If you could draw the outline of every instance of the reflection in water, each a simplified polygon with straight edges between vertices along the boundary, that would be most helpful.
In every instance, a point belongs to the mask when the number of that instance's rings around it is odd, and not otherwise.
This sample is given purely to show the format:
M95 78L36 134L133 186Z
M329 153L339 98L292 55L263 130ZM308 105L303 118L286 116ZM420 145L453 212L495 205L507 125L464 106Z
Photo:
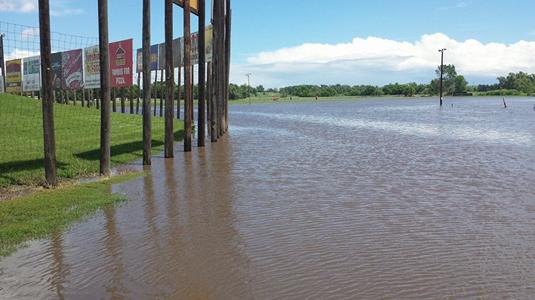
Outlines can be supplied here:
M501 109L501 99L482 100L458 99L453 108L437 109L435 101L402 99L304 104L234 106L231 114L233 125L231 135L208 147L189 153L176 153L174 160L155 159L149 176L113 187L114 191L125 194L129 200L117 207L110 207L66 232L53 234L49 240L32 242L30 246L0 261L0 299L67 298L100 299L339 299L458 298L531 298L534 293L535 264L535 188L532 183L535 173L533 99L510 100L510 110Z
M65 281L65 273L64 262L62 242L62 236L60 232L54 232L51 237L51 245L50 250L52 251L53 263L51 270L52 276L50 280L51 286L58 299L64 299L63 292L63 288Z

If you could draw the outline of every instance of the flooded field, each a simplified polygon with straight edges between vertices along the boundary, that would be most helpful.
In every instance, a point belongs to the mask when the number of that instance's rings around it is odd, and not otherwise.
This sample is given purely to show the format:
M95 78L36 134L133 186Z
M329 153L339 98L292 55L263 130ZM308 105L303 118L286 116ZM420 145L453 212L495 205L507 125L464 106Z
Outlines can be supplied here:
M177 151L176 160L155 159L150 175L113 187L114 191L125 195L129 200L116 208L110 207L64 232L58 232L49 239L36 241L9 257L0 260L0 299L29 299L71 298L84 299L284 299L515 298L531 298L535 293L535 100L531 98L509 99L509 109L504 109L501 98L459 98L447 100L444 108L439 109L436 99L382 99L289 104L241 105L231 106L231 134L216 144L187 154Z

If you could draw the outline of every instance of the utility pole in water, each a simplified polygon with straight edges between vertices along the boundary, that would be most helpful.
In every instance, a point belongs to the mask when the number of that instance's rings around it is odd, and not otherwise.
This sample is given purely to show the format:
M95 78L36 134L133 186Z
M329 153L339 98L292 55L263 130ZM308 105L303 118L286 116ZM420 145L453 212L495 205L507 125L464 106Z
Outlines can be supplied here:
M252 104L252 100L250 94L250 89L251 87L250 82L250 78L252 75L252 73L248 73L246 74L248 81L248 89L247 93L248 91L249 104Z
M443 81L444 63L444 52L448 49L443 48L438 51L441 53L441 57L440 74L440 107L444 106L443 105Z

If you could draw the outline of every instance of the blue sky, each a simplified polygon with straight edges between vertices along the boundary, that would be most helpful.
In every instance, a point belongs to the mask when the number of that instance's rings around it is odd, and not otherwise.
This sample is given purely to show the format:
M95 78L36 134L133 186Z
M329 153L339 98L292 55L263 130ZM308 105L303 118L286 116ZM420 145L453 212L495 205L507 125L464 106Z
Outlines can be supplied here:
M285 0L260 1L244 0L233 0L233 82L245 83L244 73L252 72L255 83L270 86L303 83L316 83L383 84L390 81L405 82L413 81L422 82L429 81L433 75L434 59L439 55L430 49L450 46L451 50L447 55L447 61L454 62L472 83L491 82L501 72L522 70L535 72L535 62L525 53L535 49L535 20L532 15L535 10L535 0L513 0L509 1L489 0L379 0L369 1L353 0ZM80 35L97 36L97 0L50 0L53 12L52 23L53 31ZM135 48L140 45L141 31L141 0L109 0L110 41L134 37ZM36 0L0 0L0 20L19 24L38 25ZM152 33L154 43L163 41L163 0L152 0ZM182 14L178 7L175 11L175 31L177 36L181 34ZM475 60L488 68L471 65ZM475 45L466 40L479 42ZM529 41L525 45L519 41Z

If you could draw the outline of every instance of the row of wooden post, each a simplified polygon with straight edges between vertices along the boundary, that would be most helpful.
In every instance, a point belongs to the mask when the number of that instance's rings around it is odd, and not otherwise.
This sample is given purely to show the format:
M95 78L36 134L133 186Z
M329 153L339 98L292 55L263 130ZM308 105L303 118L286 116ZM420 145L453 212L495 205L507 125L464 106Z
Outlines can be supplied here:
M230 0L214 0L212 16L213 32L213 62L206 63L205 50L205 23L206 9L205 0L198 0L199 34L198 42L199 56L198 86L199 90L198 118L198 147L205 146L205 133L208 121L208 132L212 142L217 142L228 130L228 92L230 65L231 11ZM185 111L184 116L185 122L184 151L188 152L192 150L193 100L193 77L191 27L191 13L190 0L165 0L165 50L166 56L165 129L165 142L164 153L166 158L173 158L174 130L174 67L172 51L173 31L173 5L178 4L183 7L184 17L184 67ZM53 107L55 96L52 80L50 26L50 11L49 0L39 0L40 41L42 77L42 101L45 175L47 186L57 186L56 153ZM109 79L108 18L108 0L98 0L99 47L100 55L100 105L98 99L95 105L100 106L101 115L100 174L108 177L111 173L111 158L110 141L111 125L110 106L111 92ZM150 31L151 19L150 0L143 0L142 45L143 63L143 165L151 165L152 136L151 121L151 87L150 56L151 36ZM180 118L180 104L179 97L176 114ZM113 96L113 111L117 111L115 96ZM130 99L130 112L133 113L133 99ZM180 90L181 71L179 72L179 96ZM125 107L123 100L121 107L124 113ZM162 101L160 102L160 113L163 109ZM163 69L159 80L163 81ZM138 87L141 82L138 75Z

